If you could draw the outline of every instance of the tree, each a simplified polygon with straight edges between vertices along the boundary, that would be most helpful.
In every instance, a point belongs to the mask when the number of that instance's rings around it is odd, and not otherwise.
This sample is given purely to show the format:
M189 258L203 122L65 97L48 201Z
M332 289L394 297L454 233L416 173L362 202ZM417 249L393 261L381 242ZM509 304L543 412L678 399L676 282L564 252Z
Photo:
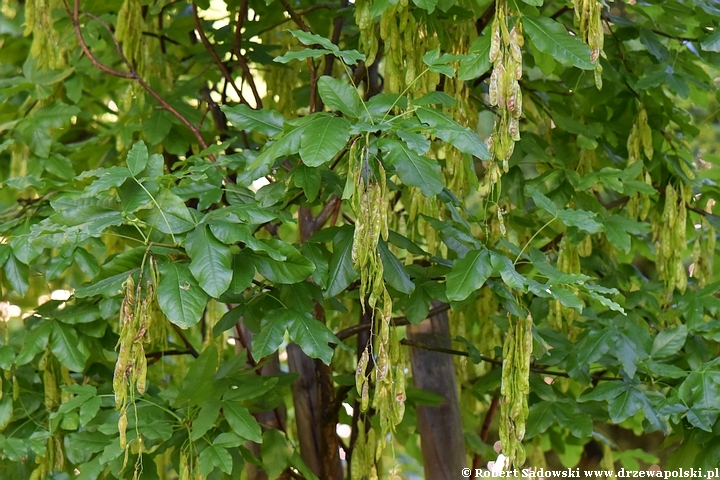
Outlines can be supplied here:
M404 478L423 471L428 479L458 478L463 467L583 468L714 467L720 465L717 270L713 265L716 236L717 125L720 5L715 1L620 2L527 0L364 0L317 3L308 0L187 2L8 0L2 5L0 107L0 289L0 467L4 478Z

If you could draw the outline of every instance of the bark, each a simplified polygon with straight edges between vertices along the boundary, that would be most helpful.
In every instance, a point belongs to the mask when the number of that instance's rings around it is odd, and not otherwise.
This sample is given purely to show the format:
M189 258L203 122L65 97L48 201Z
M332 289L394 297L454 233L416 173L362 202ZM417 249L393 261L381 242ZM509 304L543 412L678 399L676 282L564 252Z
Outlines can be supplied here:
M310 469L322 480L335 480L344 478L339 453L340 444L336 431L338 419L338 409L336 404L331 368L318 360L311 359L295 343L287 346L289 370L299 375L298 380L292 384L293 398L301 457ZM328 201L317 217L313 217L309 208L301 207L298 211L300 242L304 243L320 228L326 223L335 209L339 207L339 199L334 198ZM322 306L316 302L313 315L317 320L325 323L325 315Z
M417 406L418 430L421 440L425 478L436 480L454 480L466 465L465 447L453 360L451 355L423 349L411 348L411 360L414 383L416 387L433 392L446 398L443 403L435 407ZM417 326L408 326L408 336L411 341L442 348L451 348L448 317L445 311L425 320Z

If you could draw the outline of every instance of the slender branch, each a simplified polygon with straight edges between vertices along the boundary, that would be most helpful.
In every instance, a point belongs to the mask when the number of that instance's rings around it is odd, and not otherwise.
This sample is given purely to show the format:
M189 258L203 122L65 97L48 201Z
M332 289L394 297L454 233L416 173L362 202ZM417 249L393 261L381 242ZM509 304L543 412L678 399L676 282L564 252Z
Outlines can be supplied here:
M209 41L202 27L198 12L197 5L193 2L192 7L194 25L197 32L203 45L210 55L214 62L220 70L223 77L232 87L243 104L247 104L247 102L244 98L241 91L236 84L232 77L231 73L228 68L218 55L213 45Z
M311 31L305 23L301 16L293 9L288 0L280 0L283 7L290 16L290 17L298 26L301 30L312 33Z
M233 51L243 72L243 77L248 83L253 94L256 104L256 108L260 109L263 108L262 100L260 96L252 74L250 70L246 58L241 54L242 32L248 9L248 0L241 0L241 4L238 15L235 34L233 42Z
M667 33L660 30L654 29L652 29L652 32L658 35L668 38L683 42L697 42L700 40L696 38L695 38L680 36Z
M308 72L310 80L310 100L309 105L310 113L312 113L318 109L316 90L317 78L316 68L311 58L307 58ZM312 33L311 29L307 25L300 15L293 9L288 0L281 0L281 3L286 11L299 28L305 32Z
M336 335L337 339L344 340L371 328L371 324L358 324L340 331ZM446 311L451 308L449 304L443 304L434 308L429 311L427 317L431 317ZM396 317L392 319L395 326L400 326L409 325L410 321L405 317Z
M469 357L469 353L465 351L451 349L433 346L411 341L403 338L400 342L402 345L448 354ZM549 371L544 368L531 366L529 371L544 375L571 378L567 372ZM484 356L478 357L483 361L501 367L504 361ZM594 380L623 380L619 377L593 377Z
M128 72L122 72L111 68L99 62L90 50L85 41L80 28L79 17L79 0L75 0L72 12L65 1L65 8L73 23L78 41L84 53L90 60L92 64L102 71L111 75L134 80L138 82L144 90L150 94L162 107L181 121L194 135L203 149L207 149L208 145L203 138L199 129L195 126L185 117L173 107L161 96L140 76L135 68L122 52L120 45L112 30L108 24L98 17L88 12L83 12L88 16L99 22L108 32L115 46L119 56L128 69ZM214 162L215 158L212 156L207 157Z
M184 333L177 325L173 324L173 327L187 348L190 354L194 356L195 358L199 357L199 353L185 335Z

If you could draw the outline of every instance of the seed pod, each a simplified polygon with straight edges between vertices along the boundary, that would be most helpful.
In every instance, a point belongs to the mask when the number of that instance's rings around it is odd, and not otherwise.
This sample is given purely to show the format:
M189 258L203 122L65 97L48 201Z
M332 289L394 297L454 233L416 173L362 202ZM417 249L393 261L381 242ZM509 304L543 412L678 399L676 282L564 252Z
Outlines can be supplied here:
M140 353L137 357L137 364L136 373L137 377L136 386L138 391L141 395L145 393L146 388L147 374L147 359L144 352L141 347Z
M120 447L123 451L127 446L127 435L126 437L127 423L128 423L127 418L126 411L123 410L121 414L118 422L118 426L120 443Z
M366 381L366 372L367 366L369 362L369 351L368 347L366 347L360 357L357 368L356 373L356 388L358 393L362 393L362 388Z
M380 344L378 351L378 355L376 367L376 379L378 383L382 382L386 378L388 371L388 362L387 353L385 348L383 344Z
M367 378L363 381L362 387L361 400L361 412L366 412L369 406L369 388Z

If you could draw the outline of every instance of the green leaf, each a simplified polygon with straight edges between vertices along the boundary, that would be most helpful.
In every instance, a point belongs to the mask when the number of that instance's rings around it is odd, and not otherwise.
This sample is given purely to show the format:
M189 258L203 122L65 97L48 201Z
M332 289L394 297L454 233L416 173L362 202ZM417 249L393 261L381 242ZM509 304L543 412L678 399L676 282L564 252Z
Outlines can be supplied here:
M577 293L575 293L567 289L556 286L551 287L547 287L553 297L558 300L566 307L575 309L581 313L583 309L583 305Z
M503 281L510 288L524 291L527 283L526 279L516 271L514 266L511 260L503 255L498 254L491 251L490 256L492 267L500 274Z
M527 438L531 438L546 431L554 422L555 420L554 416L555 410L552 402L545 401L541 401L534 404L529 408L525 435Z
M644 396L636 387L629 387L617 396L609 400L608 408L608 412L613 422L617 424L634 415L642 406L642 401Z
M239 253L232 256L232 279L230 283L229 288L232 293L239 294L241 293L252 284L252 281L255 274L255 268L251 259L246 255L242 253Z
M383 266L383 277L386 282L395 289L402 293L409 295L414 291L415 285L410 278L403 265L389 249L384 240L380 239L378 243L378 250Z
M58 359L64 365L71 371L82 372L90 355L89 350L83 341L80 340L77 333L73 327L59 322L54 322L53 330L50 336L49 343L50 348L53 353Z
M439 47L424 54L423 58L423 62L427 65L429 70L433 72L439 73L451 78L455 75L455 71L453 67L448 64L452 61L461 58L460 56L451 55L446 53L441 55ZM419 1L431 2L435 0L421 0Z
M157 291L158 303L163 313L167 316L169 321L182 329L186 329L198 323L202 317L208 298L206 293L198 284L187 265L179 263L161 263L159 267L160 271L160 284Z
M276 111L264 109L254 110L245 105L241 104L233 106L222 105L221 109L225 114L234 127L240 130L254 131L272 138L283 131L284 117Z
M300 312L293 310L288 310L288 315L291 317L288 329L291 339L298 344L301 348L308 356L322 360L328 366L332 359L334 351L327 343L332 342L337 344L341 343L323 323L316 319L308 312Z
M322 76L317 83L318 92L326 105L332 110L338 110L346 115L356 118L360 117L360 99L359 94L355 88L348 84L342 81L329 76Z
M143 129L144 137L150 145L157 145L161 144L171 131L173 126L172 122L168 117L168 113L163 110L154 110L149 119L143 121Z
M337 153L341 151L346 145L349 138L349 132L350 124L346 119L332 116L320 115L304 126L301 139L299 152L302 162L309 167L317 167L331 161Z
M135 177L144 171L148 162L148 152L147 148L143 142L136 142L129 152L127 158L127 167L131 175Z
M602 382L593 388L584 391L582 395L578 398L578 402L597 401L608 401L620 395L627 387L623 382Z
M464 258L454 261L452 271L446 276L447 294L448 299L452 301L463 301L472 293L478 290L485 283L492 273L493 269L491 264L490 255L486 249L469 251Z
M435 9L437 5L438 1L439 0L413 0L413 3L418 7L422 9L427 11L428 14L432 14Z
M256 361L260 361L261 359L270 355L277 351L284 339L284 335L290 322L294 319L297 314L294 310L282 309L274 309L267 313L262 321L262 328L260 332L252 337L252 354Z
M133 275L139 268L145 253L145 247L138 247L133 249L126 251L114 257L108 262L102 266L99 272L90 284L77 289L74 294L76 298L83 298L98 295L109 297L120 295L122 283L126 280L129 275Z
M471 45L469 50L470 52L461 59L458 75L459 79L464 81L473 79L479 77L491 69L491 64L489 57L491 42L491 35L487 34L475 39Z
M327 286L327 290L324 294L325 298L331 298L336 296L346 289L354 280L358 278L358 274L353 266L352 257L353 233L349 228L343 228L335 237L333 241L333 255L329 264Z
M269 429L263 433L262 457L268 478L278 478L288 465L289 455L289 445L284 435L278 429Z
M186 236L186 250L191 259L190 270L202 289L210 296L216 298L228 289L233 278L232 259L230 248L217 240L207 225L202 224Z
M549 54L564 65L572 65L583 70L591 70L595 68L595 64L590 61L590 48L577 37L570 35L562 24L550 18L526 15L522 19L524 31L539 51Z
M321 178L320 169L309 167L303 164L301 164L294 168L293 182L297 187L302 188L309 203L310 202L314 202L317 197L320 190L321 182Z
M93 420L99 411L103 399L99 396L93 396L88 399L80 406L79 413L79 417L80 425L85 426L92 420Z
M199 466L200 474L206 477L217 467L228 475L232 472L233 462L231 455L227 449L214 445L210 445L200 452L199 459Z
M191 440L196 441L203 437L210 429L212 429L219 416L221 405L220 401L216 399L212 399L203 404L197 416L192 422L191 435Z
M526 184L525 189L525 194L530 196L537 207L541 208L549 213L554 216L556 216L558 211L557 206L546 196L534 187Z
M716 52L720 52L720 30L717 30L705 38L700 44L701 49L705 51Z
M603 224L593 219L598 215L594 212L589 212L584 210L570 209L565 209L557 211L557 217L567 226L573 226L591 234L597 233L603 231Z
M161 232L167 234L177 234L189 231L195 228L195 222L190 212L181 198L173 193L168 189L160 191L156 197L151 210L138 212L138 217Z
M386 154L385 159L389 165L395 169L401 181L407 185L418 187L426 197L431 197L438 194L444 187L441 178L441 171L438 163L427 158L419 155L409 148L406 143L387 138L384 138L378 141L379 145Z
M311 58L315 59L323 57L328 54L334 53L330 50L322 49L313 49L308 48L297 51L290 51L281 56L275 57L272 61L283 64L288 63L292 60L298 60L300 61L308 59L306 58Z
M256 443L262 443L262 434L260 426L255 418L249 413L248 409L237 403L224 401L222 405L224 415L233 431L241 437Z
M4 398L0 399L0 431L4 430L12 419L13 415L13 400L11 396L5 394Z
M553 407L554 416L560 426L569 430L570 433L577 438L587 438L591 436L593 432L593 422L590 416L580 411L571 404L556 403Z
M686 341L688 333L688 329L686 325L682 324L672 329L661 331L654 339L651 351L651 356L656 359L667 357L676 354L684 345Z
M631 246L631 238L630 234L641 234L648 233L650 229L649 224L638 222L634 220L617 214L613 214L603 222L606 237L611 244L621 249L626 253L629 253Z
M46 348L51 334L53 330L54 322L45 320L41 320L34 329L28 332L25 336L22 349L15 359L14 362L16 366L21 366L26 364L32 360L35 356Z
M406 316L411 323L415 325L427 318L432 300L432 297L427 292L423 286L418 285L411 295L405 307L405 312Z
M303 281L312 274L315 269L315 265L308 259L304 257L292 246L275 238L268 241L269 245L282 253L286 258L282 261L278 261L271 258L256 256L253 260L259 273L272 282L287 284L297 283Z
M424 106L429 105L440 104L445 107L452 107L457 104L457 100L451 96L444 92L438 91L432 91L419 98L412 100L412 104L418 106Z
M8 256L8 257L4 265L4 272L12 290L22 297L24 297L29 287L29 266L18 260L14 253Z
M421 107L416 110L416 114L421 121L429 126L433 127L433 134L452 145L463 153L474 156L482 160L489 160L491 157L486 145L481 141L475 132L458 124L447 115L435 109Z
M83 196L88 197L92 197L97 195L100 193L109 191L111 189L120 187L131 175L130 171L127 167L116 166L106 169L101 169L97 171L98 177L95 181L85 188L83 192Z

